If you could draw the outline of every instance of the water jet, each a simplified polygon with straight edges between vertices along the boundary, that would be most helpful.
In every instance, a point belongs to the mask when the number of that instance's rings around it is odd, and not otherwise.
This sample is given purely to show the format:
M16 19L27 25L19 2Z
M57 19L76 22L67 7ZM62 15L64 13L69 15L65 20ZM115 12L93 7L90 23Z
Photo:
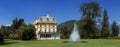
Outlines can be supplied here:
M70 36L69 42L80 42L80 36L78 30L76 23L74 23L74 27Z

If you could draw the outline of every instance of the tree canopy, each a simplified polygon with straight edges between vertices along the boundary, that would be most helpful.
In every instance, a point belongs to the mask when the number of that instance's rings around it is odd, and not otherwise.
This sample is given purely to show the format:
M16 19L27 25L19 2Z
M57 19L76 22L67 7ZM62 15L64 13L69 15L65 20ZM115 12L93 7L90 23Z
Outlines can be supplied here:
M100 5L96 2L87 2L89 3L84 3L81 5L80 6L80 10L82 13L84 18L85 17L89 19L93 19L93 20L97 17L101 16L101 9Z
M96 18L101 16L101 11L100 13L101 9L100 5L96 2L88 2L86 3L82 3L84 4L80 5L80 10L82 13L83 14L81 20L79 22L80 28L78 29L81 29L81 36L84 38L98 38L99 36L98 29L96 27L96 19L95 21Z

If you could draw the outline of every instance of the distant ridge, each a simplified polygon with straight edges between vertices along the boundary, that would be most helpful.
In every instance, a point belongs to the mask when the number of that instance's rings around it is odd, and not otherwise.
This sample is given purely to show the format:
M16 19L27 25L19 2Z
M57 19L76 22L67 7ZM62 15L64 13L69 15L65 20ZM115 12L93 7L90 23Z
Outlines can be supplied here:
M70 20L65 22L64 22L58 25L58 31L60 31L61 27L65 25L67 26L68 30L72 30L75 22L77 21L75 20Z

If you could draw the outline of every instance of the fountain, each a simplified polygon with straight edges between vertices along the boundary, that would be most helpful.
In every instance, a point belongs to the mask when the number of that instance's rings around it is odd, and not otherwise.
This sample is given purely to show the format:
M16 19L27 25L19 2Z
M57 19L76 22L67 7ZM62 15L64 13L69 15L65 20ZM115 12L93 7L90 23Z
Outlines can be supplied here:
M74 23L74 27L70 36L70 38L69 42L80 42L80 38L77 27L76 23Z

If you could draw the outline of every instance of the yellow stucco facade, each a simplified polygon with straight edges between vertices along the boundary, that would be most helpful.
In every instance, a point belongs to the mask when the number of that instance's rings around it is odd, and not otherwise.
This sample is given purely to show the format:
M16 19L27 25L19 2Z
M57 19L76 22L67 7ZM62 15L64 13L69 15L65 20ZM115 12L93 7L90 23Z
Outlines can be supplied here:
M45 39L60 39L60 35L58 31L57 33L57 26L56 19L52 17L48 16L50 15L48 13L47 16L44 16L36 19L33 23L34 27L35 25L36 31L36 37L38 40Z

